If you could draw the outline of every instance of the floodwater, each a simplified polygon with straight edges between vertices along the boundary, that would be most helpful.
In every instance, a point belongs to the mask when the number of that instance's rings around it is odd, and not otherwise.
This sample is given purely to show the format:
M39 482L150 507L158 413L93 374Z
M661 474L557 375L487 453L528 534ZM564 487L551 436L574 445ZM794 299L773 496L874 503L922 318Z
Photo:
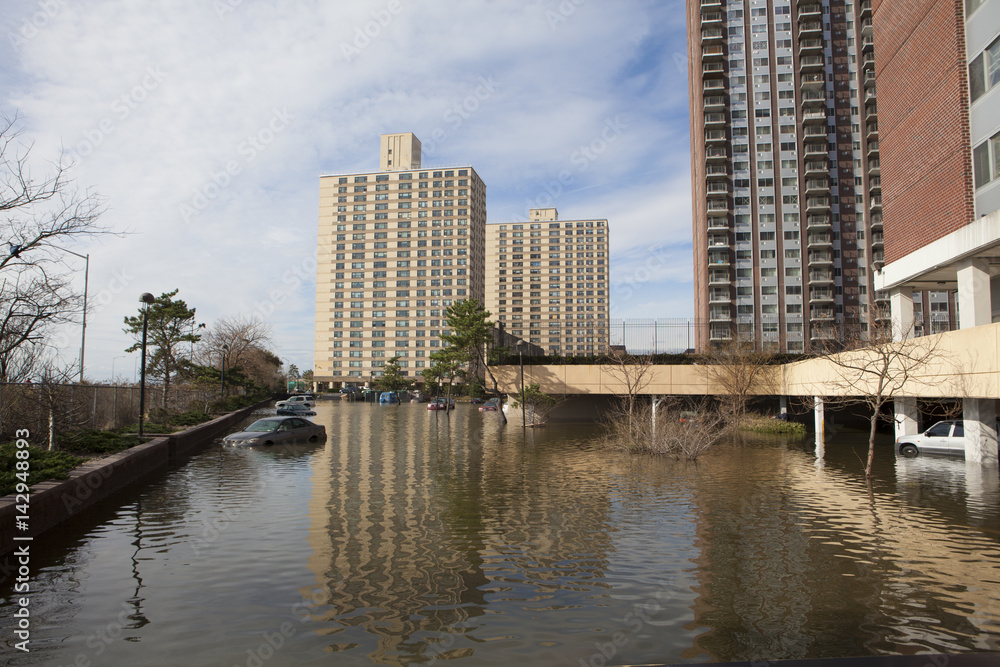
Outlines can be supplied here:
M871 489L864 483L861 436L832 435L819 461L809 441L769 439L721 447L693 463L602 450L594 425L555 425L522 433L518 425L500 426L498 415L462 405L449 417L417 405L389 406L321 401L315 421L325 424L330 438L321 444L231 449L215 445L32 545L30 654L14 650L12 582L0 586L1 659L10 664L79 665L365 665L369 664L544 665L646 664L996 650L1000 644L1000 495L997 472L957 460L927 457L897 460L888 441L880 445Z

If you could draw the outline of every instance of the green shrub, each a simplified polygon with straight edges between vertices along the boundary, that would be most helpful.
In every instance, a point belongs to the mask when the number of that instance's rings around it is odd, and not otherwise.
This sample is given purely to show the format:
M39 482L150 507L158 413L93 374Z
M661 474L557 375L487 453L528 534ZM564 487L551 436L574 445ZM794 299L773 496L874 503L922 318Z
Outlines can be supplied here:
M175 416L170 419L170 423L180 426L192 426L209 421L213 418L207 412L200 410L190 410Z
M73 432L65 435L60 439L60 447L71 452L87 454L109 454L119 452L139 444L142 440L136 435L126 434L109 431L100 431L91 429Z
M757 414L747 415L742 423L741 430L759 433L805 435L807 430L803 424L796 422L783 420Z
M31 446L27 448L29 455L28 485L33 485L48 480L65 479L69 471L83 463L84 459L62 451L56 451L52 452ZM17 478L16 461L25 459L18 459L16 455L17 447L13 442L0 445L0 497L15 492L17 483L23 481Z

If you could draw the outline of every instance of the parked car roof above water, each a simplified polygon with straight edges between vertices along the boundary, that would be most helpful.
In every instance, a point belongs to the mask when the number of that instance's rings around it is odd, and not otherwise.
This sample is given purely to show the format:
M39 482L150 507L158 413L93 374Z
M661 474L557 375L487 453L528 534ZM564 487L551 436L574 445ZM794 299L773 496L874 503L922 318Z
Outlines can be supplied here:
M326 438L325 427L299 417L269 417L255 421L239 432L228 435L222 440L225 445L253 445L258 444L267 445L318 441Z

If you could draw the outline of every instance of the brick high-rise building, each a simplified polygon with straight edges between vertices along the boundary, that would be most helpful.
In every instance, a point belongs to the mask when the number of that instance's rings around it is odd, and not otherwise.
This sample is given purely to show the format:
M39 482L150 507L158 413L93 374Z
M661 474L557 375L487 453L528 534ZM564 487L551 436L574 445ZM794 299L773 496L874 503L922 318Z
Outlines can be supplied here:
M398 355L403 374L416 379L429 362L428 357L439 345L446 307L456 301L471 298L484 302L485 185L471 165L428 169L421 168L420 143L412 133L382 135L379 172L321 176L320 189L314 375L316 382L349 382L361 385L381 375L386 360Z
M695 292L695 313L706 326L699 327L698 349L739 335L783 351L806 352L838 344L846 335L864 334L873 318L886 317L887 295L875 291L873 275L884 263L882 202L872 12L870 0L688 0ZM931 299L947 306L947 295Z
M885 266L876 278L876 286L891 295L893 321L898 335L909 336L916 318L914 296L918 289L955 289L959 327L968 328L1000 320L1000 120L1000 0L913 0L905 3L875 0L873 22L877 52L875 79L879 91L880 145L884 191ZM962 399L967 460L997 460L995 400L968 395ZM918 413L916 399L896 400L897 434L916 433Z
M542 348L547 355L590 356L606 353L608 347L610 307L609 298L608 225L606 219L559 221L556 209L530 209L528 222L486 225L486 253L488 269L486 280L486 306L493 320L507 332Z

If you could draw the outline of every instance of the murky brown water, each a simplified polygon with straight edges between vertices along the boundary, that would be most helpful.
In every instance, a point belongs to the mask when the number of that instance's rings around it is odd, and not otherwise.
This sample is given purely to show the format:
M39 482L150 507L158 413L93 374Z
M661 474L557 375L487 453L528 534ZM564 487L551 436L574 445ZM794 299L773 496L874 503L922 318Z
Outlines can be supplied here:
M818 463L809 443L768 441L720 449L695 464L606 452L597 446L594 426L560 425L529 432L525 443L518 428L501 429L496 416L461 405L449 419L416 405L319 404L330 437L326 444L237 450L214 447L34 546L31 654L12 651L10 587L2 588L3 657L16 664L171 665L342 665L435 663L446 659L467 665L597 665L996 650L1000 642L1000 497L997 472L945 458L894 459L889 443L880 448L871 494L849 435L837 434Z

